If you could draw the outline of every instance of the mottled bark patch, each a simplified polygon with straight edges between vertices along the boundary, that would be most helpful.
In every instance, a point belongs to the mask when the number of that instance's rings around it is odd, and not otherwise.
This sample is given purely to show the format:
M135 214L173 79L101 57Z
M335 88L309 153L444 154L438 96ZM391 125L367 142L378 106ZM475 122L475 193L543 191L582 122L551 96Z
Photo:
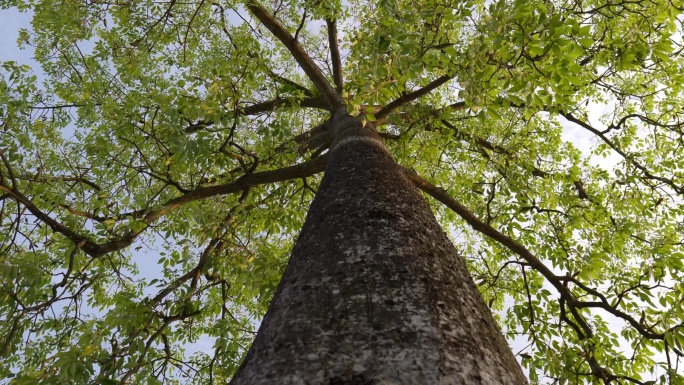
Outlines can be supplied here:
M371 380L361 373L353 374L345 376L340 376L329 379L328 385L374 385L375 383Z

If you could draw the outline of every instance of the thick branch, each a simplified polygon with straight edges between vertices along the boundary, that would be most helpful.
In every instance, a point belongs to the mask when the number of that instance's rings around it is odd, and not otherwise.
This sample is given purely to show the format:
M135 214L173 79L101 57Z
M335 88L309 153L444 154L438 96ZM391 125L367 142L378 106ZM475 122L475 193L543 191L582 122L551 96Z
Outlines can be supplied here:
M322 94L331 110L336 110L344 105L341 96L330 84L323 73L300 44L271 13L261 6L254 2L247 5L247 7L258 20L268 29L272 32L275 37L283 43L293 56L305 73L316 87Z
M444 75L434 80L424 87L414 91L404 94L388 104L375 114L376 119L381 119L385 117L394 110L429 93L453 78L450 76Z
M324 171L327 161L327 157L320 157L313 160L300 164L271 171L267 171L249 174L239 178L233 182L216 186L202 187L164 203L160 209L148 212L144 217L142 221L148 225L171 212L191 202L215 196L236 193L257 185L281 182L294 179L306 178L320 172ZM120 246L121 241L110 242L100 245L100 256L129 245L139 233L135 233L126 238L127 245Z
M598 295L596 290L589 288L575 280L573 282L589 294L597 296L601 301L599 302L579 301L564 283L569 277L555 275L546 265L524 246L479 219L471 212L448 194L445 190L435 186L411 170L401 168L405 175L419 188L452 210L469 224L473 229L498 242L525 260L532 267L545 277L548 282L556 288L563 300L567 302L577 322L581 323L583 331L589 336L593 335L593 332L586 322L576 310L582 308L600 308L628 322L643 336L650 339L660 340L664 339L664 334L649 331L630 315L617 309L609 304L605 297Z
M293 142L299 145L298 153L303 154L312 149L315 149L330 143L332 140L332 133L329 129L330 120L327 120L309 130L298 135L287 141L282 143L276 147L276 152L281 152L285 150L290 142Z
M287 142L282 144L277 147L277 151L282 151L289 142L293 142L299 145L299 153L301 154L324 146L332 141L332 133L329 132L329 121L326 121L309 130L296 136ZM465 102L458 102L432 111L436 116L440 111L449 109L455 111L465 109ZM361 111L374 113L382 108L377 105L361 105ZM398 136L383 133L379 133L381 137L388 139L398 139ZM398 120L406 122L406 117L403 113L398 115ZM388 122L384 119L375 122L376 127Z
M149 223L154 221L174 210L188 203L218 195L222 195L240 192L246 189L257 185L281 182L294 179L309 177L315 174L323 171L327 162L327 157L321 157L304 163L271 171L267 171L249 174L239 178L233 182L216 186L204 187L199 188L180 197L171 200L164 204L162 209L149 212L144 219L145 222Z
M236 193L257 185L281 182L289 180L309 177L324 170L327 163L327 156L322 156L304 163L270 171L259 172L242 176L233 182L216 186L202 187L170 200L163 204L159 209L146 212L138 212L133 215L134 219L142 217L141 221L148 225L171 212L191 202L215 196ZM100 244L92 241L85 236L65 226L37 207L32 201L22 194L0 184L0 190L4 191L17 201L26 207L34 216L47 225L54 231L65 236L73 242L79 244L85 240L82 250L92 257L96 258L124 248L130 246L137 237L144 229L130 233L121 239Z
M331 57L333 74L333 78L336 88L337 92L342 92L343 86L342 66L340 53L338 43L338 35L336 21L335 19L326 19L328 35L329 46Z
M575 324L566 316L562 316L563 320L569 324L575 331L580 339L591 338L595 335L592 329L578 310L579 308L595 307L604 309L619 317L628 321L640 333L647 338L663 340L664 334L656 334L644 329L634 318L604 303L589 302L579 301L571 291L562 282L563 277L557 276L536 257L522 245L480 220L466 208L446 193L446 191L433 185L429 182L410 170L402 169L405 174L416 186L454 211L477 231L495 240L525 260L532 267L545 277L548 282L555 287L561 296L560 304L567 303L568 307L576 322ZM598 378L609 380L615 378L611 372L602 367L592 353L593 348L589 345L587 361L592 370L592 374Z
M303 94L310 98L314 98L313 92L306 87L296 82L274 72L270 70L270 75L276 80L289 85L303 92ZM327 108L327 104L325 106L319 108Z
M567 290L548 267L522 245L519 244L509 237L483 222L478 218L464 206L454 199L444 190L434 185L414 172L404 168L402 168L406 176L419 188L449 208L456 213L463 219L475 230L499 242L524 259L534 268L550 281L559 292L565 293ZM572 299L572 294L568 293Z
M23 205L37 218L48 226L54 231L63 235L76 244L78 244L85 238L76 232L65 226L40 209L28 198L19 192L2 185L0 185L0 190L4 191L10 195L14 200ZM87 240L83 247L83 250L90 254L90 251L94 251L93 246L98 246L94 243Z
M275 110L280 107L297 105L302 107L323 109L327 109L327 104L325 100L321 98L306 98L299 100L289 98L279 97L275 99L263 102L256 103L240 109L237 111L239 115L249 116L250 115L255 115ZM215 124L213 120L206 121L202 120L188 126L183 130L187 133L194 133Z

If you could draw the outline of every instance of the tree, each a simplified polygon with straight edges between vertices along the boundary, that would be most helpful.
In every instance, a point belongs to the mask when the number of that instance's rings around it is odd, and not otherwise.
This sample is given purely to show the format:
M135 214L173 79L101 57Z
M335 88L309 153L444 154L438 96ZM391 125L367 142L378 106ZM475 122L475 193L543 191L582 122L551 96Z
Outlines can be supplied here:
M19 42L35 51L36 69L11 61L1 63L0 104L0 377L4 383L224 383L234 375L284 273L284 284L307 291L291 278L315 279L314 264L284 269L313 197L317 196L291 262L312 257L305 240L331 229L320 213L354 213L376 201L387 206L364 218L337 216L346 228L379 230L363 239L379 248L395 230L417 244L409 228L437 229L412 184L427 194L432 209L460 252L441 255L416 274L439 283L444 269L463 272L466 264L484 299L476 313L491 310L509 340L524 341L516 352L532 383L683 384L680 366L684 348L682 204L684 170L682 106L682 3L674 1L486 1L273 2L72 2L4 0L0 5L33 12L32 30L21 30ZM377 333L411 320L392 312L393 301L402 301L401 291L387 292ZM402 272L386 258L361 263L384 275L388 289ZM378 139L343 141L333 128L378 131ZM395 205L415 201L405 209L419 224L400 225ZM308 303L286 303L282 287L273 307L306 311ZM302 298L326 299L328 286L318 284ZM343 210L320 204L346 190ZM382 193L362 192L357 175L371 175L368 183ZM373 378L369 373L337 379L341 384ZM485 333L498 347L496 327L486 321ZM245 375L258 353L250 353L236 380ZM584 149L568 141L568 131L583 138ZM254 344L256 352L270 343L260 336ZM397 249L397 260L418 266ZM376 158L378 166L353 159ZM342 106L356 119L337 112Z
M526 384L525 378L468 273L467 269L408 176L403 175L372 126L348 116L344 105L333 116L329 129L334 133L327 168L287 267L254 342L231 384L292 383L377 384L382 383L469 384Z

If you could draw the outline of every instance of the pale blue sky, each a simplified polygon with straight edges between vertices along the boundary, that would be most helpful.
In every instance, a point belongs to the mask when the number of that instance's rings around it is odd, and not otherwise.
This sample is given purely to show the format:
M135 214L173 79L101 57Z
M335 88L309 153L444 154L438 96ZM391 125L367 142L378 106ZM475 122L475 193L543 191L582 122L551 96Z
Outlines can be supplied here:
M0 61L14 60L22 64L28 64L34 67L36 63L33 59L33 52L30 48L24 49L19 49L17 45L17 40L20 29L30 27L31 14L27 13L21 13L14 9L0 10Z

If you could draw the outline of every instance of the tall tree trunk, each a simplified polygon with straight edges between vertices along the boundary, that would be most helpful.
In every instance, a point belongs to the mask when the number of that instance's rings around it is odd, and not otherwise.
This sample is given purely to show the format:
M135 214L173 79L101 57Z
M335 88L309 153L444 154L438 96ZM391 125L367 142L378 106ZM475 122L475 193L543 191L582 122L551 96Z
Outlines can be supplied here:
M373 129L348 115L345 110L336 112L333 121L335 137L325 175L312 205L281 282L252 346L231 384L238 385L274 384L324 384L328 385L401 384L527 384L526 379L470 276L463 261L437 222L423 197L402 173Z

